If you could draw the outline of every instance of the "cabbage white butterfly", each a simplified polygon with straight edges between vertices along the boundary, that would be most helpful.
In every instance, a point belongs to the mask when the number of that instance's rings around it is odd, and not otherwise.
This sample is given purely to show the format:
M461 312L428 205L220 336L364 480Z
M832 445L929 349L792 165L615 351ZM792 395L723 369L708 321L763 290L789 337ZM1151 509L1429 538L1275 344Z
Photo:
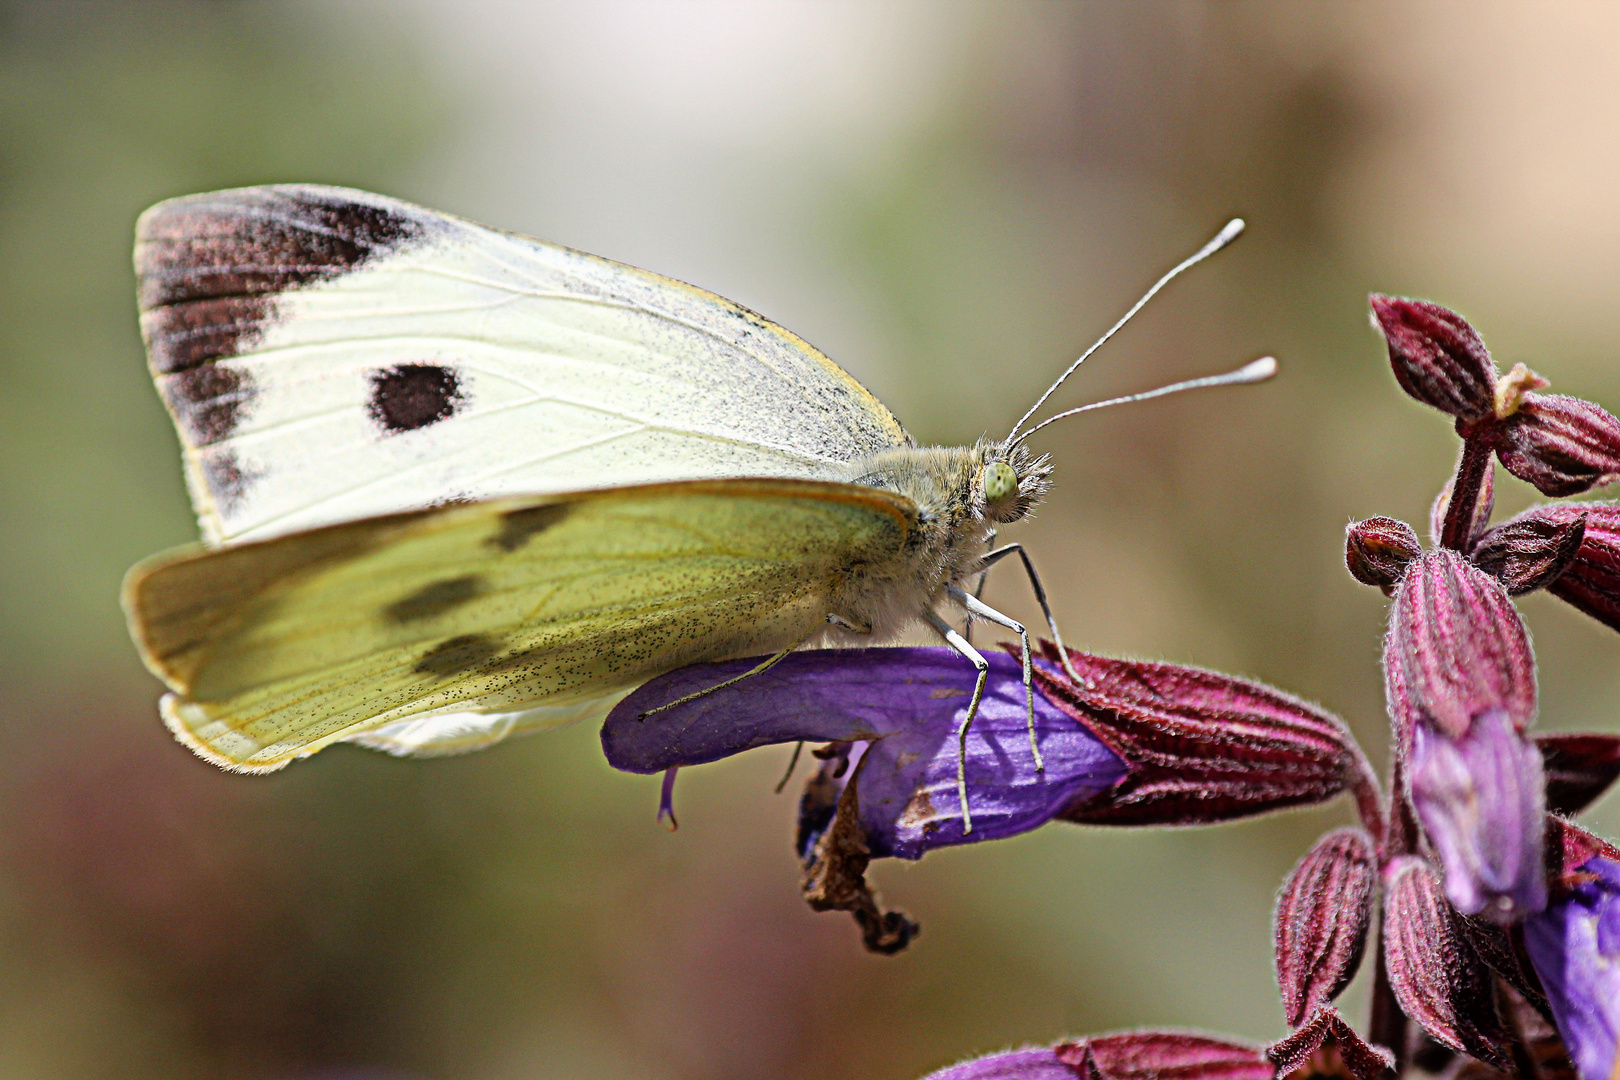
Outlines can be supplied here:
M137 225L136 263L143 332L153 376L180 433L188 482L206 544L160 553L130 569L122 599L143 662L169 686L159 709L172 732L201 756L228 769L265 773L341 740L404 754L446 754L485 745L512 733L601 716L641 681L690 662L886 638L923 619L984 672L984 659L936 610L944 601L1019 633L1029 654L1025 628L969 594L964 584L1001 556L1020 554L1046 606L1027 556L1016 544L987 553L994 527L1023 518L1047 489L1048 463L1027 450L1024 425L1078 360L1004 439L955 448L918 447L884 406L828 358L787 330L721 297L656 274L355 190L276 185L185 197L151 207ZM1275 370L1269 357L1235 372L1138 394L1262 380ZM1234 238L1236 221L1139 300Z

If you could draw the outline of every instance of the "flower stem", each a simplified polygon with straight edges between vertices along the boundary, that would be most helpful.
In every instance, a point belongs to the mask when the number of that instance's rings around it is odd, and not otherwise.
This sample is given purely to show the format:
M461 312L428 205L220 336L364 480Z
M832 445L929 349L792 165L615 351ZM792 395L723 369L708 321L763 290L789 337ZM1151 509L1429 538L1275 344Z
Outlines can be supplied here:
M1483 439L1466 437L1453 484L1440 539L1441 546L1461 552L1466 552L1473 538L1476 509L1485 476L1491 465L1491 449Z

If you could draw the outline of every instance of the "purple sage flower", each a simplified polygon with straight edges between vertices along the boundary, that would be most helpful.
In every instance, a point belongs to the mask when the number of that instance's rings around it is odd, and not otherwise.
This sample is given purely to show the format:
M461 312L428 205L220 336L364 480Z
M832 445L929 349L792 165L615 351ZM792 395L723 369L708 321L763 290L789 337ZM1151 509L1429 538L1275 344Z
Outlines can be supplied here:
M1440 549L1413 561L1396 595L1385 659L1387 690L1411 802L1445 870L1445 895L1461 912L1508 924L1542 908L1546 899L1542 865L1545 783L1541 754L1525 733L1535 716L1535 664L1521 620L1498 582L1450 550Z
M1560 1034L1582 1080L1611 1080L1620 1074L1620 852L1564 825L1566 858L1563 888L1543 912L1525 921L1524 944L1548 999ZM1572 847L1598 850L1569 855Z
M969 702L977 673L948 647L918 648L800 651L734 687L640 720L638 713L742 673L758 662L751 659L686 667L649 682L616 706L601 731L608 762L627 772L648 773L714 761L754 747L801 741L855 743L845 777L857 788L860 824L870 856L916 859L935 847L1007 837L1028 831L1112 788L1128 774L1126 764L1094 733L1038 689L1035 696L1036 732L1046 769L1037 772L1029 750L1026 698L1018 660L992 653L986 690L968 739L966 773L974 830L965 835L956 791L957 729Z
M1493 921L1508 923L1541 909L1546 901L1541 842L1545 802L1542 755L1538 747L1518 734L1504 709L1490 708L1477 717L1466 735L1456 741L1420 723L1414 732L1409 777L1414 806L1445 868L1446 896L1463 914L1483 914Z
M1007 1051L961 1062L930 1074L923 1080L1076 1080L1077 1071L1061 1060L1053 1047Z

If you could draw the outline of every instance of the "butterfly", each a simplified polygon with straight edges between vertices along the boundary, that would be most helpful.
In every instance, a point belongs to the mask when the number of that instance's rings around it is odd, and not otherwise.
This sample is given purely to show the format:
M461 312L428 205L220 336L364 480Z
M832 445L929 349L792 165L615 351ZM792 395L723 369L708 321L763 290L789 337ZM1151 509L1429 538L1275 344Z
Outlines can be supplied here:
M599 717L646 679L689 663L886 639L922 620L984 674L985 660L939 611L948 604L1019 634L1028 668L1028 632L966 588L997 559L1019 554L1057 636L1034 566L1019 544L990 550L995 528L1024 518L1048 488L1049 463L1026 448L1023 427L1061 378L1004 440L920 448L879 400L805 340L740 305L670 278L361 191L302 185L246 188L167 200L139 218L135 256L141 324L152 375L176 426L204 543L157 554L127 573L122 600L142 661L169 687L159 711L179 741L225 769L267 773L340 740L413 756L468 751L516 733ZM1132 397L1269 377L1269 357L1236 371ZM1236 236L1236 221L1138 301Z

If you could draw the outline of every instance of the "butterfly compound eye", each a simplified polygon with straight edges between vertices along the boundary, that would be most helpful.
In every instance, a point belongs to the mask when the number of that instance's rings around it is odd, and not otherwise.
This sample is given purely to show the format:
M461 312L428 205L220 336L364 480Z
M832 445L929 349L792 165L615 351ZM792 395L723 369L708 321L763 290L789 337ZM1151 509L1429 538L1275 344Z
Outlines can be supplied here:
M1019 495L1019 486L1016 473L1012 467L1004 462L992 462L985 467L983 475L983 485L985 497L988 504L994 505L1003 503Z

